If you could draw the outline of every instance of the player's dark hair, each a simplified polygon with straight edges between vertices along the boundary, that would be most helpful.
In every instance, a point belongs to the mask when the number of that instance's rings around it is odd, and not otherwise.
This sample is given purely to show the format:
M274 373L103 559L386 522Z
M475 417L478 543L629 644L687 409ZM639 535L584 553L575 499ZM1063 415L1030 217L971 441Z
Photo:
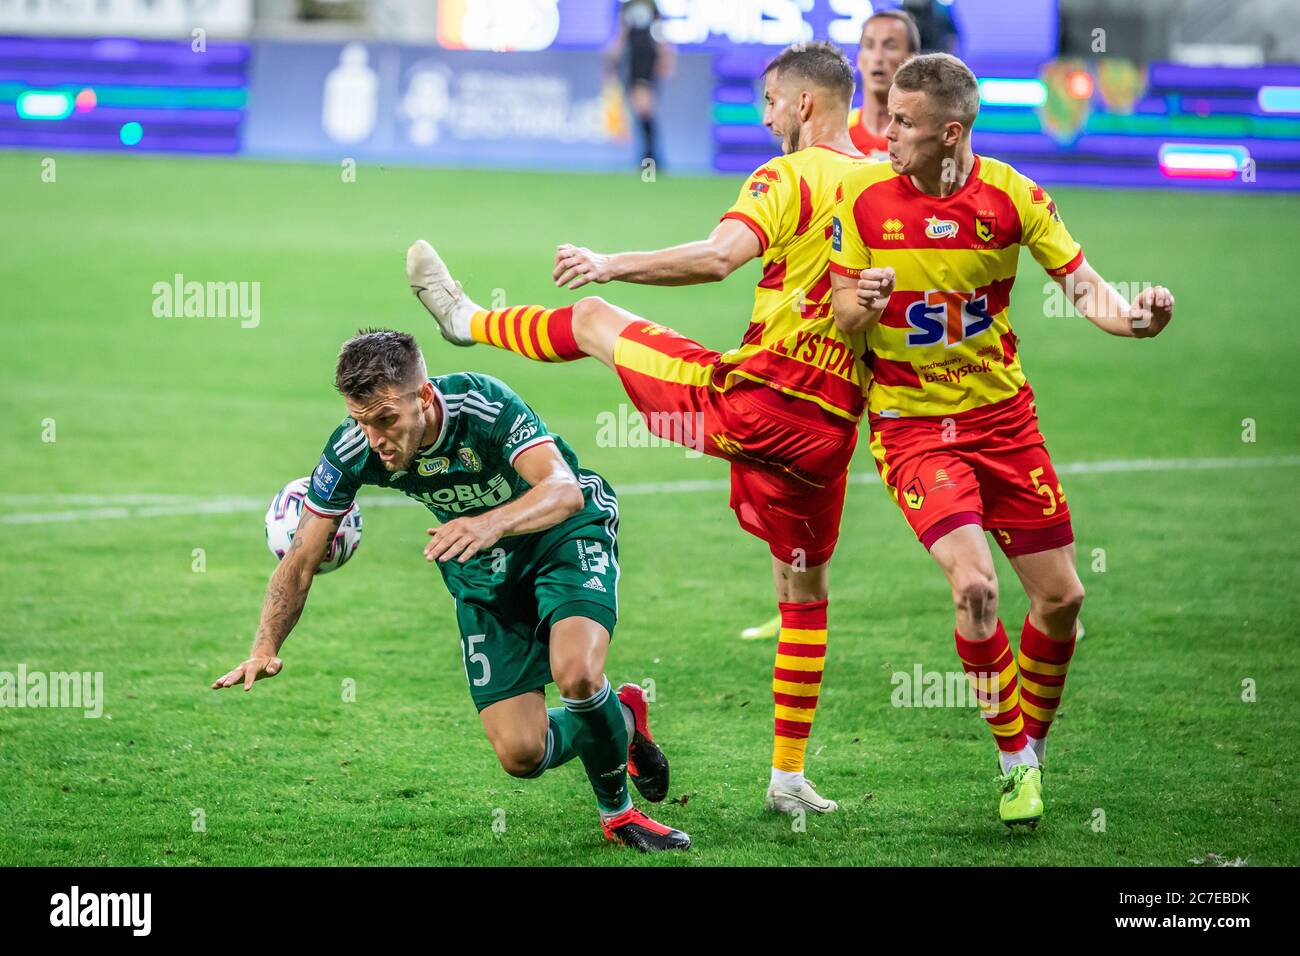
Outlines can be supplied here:
M898 9L875 12L864 21L862 37L865 37L866 26L873 21L883 19L893 20L903 24L908 38L908 52L915 54L921 52L921 40L918 26L911 14L904 10Z
M392 387L403 388L418 383L427 376L423 357L414 337L407 333L384 329L363 329L344 343L339 353L336 366L335 388L345 396L356 399L366 398L383 389Z
M788 75L800 78L837 95L846 105L851 102L855 84L853 69L842 49L833 43L822 41L796 43L786 48L769 63L762 75L764 79L771 73L779 77Z
M893 83L896 88L904 92L924 91L933 100L942 115L960 121L969 132L979 111L979 87L976 77L963 61L947 53L930 53L913 56L903 63L896 72Z

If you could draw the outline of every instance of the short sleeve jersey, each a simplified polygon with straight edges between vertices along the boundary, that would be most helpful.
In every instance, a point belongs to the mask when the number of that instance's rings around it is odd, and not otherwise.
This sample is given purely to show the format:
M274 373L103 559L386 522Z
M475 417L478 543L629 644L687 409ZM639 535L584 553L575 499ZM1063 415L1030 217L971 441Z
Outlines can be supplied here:
M442 432L433 443L419 450L405 471L388 472L379 456L371 451L363 429L350 417L344 419L329 438L311 478L306 504L312 512L329 517L347 512L363 484L396 489L425 505L441 522L486 511L525 493L531 485L513 468L519 454L543 443L554 443L576 475L580 471L576 455L563 439L550 433L541 418L509 387L491 376L475 373L455 373L429 378L442 412Z
M872 414L894 417L950 415L1013 398L1026 383L1010 322L1009 303L1021 246L1027 247L1040 266L1053 276L1067 276L1083 263L1083 253L1062 222L1054 201L1042 188L1005 163L978 155L967 181L954 193L944 198L920 193L909 177L896 175L888 164L856 165L846 176L834 219L830 270L852 278L867 268L894 267L896 286L879 323L868 332L872 378L867 404Z
M725 388L742 379L754 380L792 396L813 402L831 414L854 422L861 418L866 400L865 337L839 331L832 318L829 266L831 226L840 181L859 165L872 165L865 157L842 153L820 144L775 158L754 171L742 187L736 201L722 218L739 220L758 238L764 268L755 292L751 321L740 345L720 357Z

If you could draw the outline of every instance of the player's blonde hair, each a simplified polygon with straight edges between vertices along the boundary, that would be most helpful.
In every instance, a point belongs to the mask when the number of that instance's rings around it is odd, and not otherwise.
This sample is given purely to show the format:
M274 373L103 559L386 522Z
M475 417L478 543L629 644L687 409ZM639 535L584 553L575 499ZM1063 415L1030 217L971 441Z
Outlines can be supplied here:
M894 77L893 85L903 92L926 92L944 118L960 121L968 132L971 128L979 111L979 87L976 77L963 61L947 53L931 53L912 56L900 66Z

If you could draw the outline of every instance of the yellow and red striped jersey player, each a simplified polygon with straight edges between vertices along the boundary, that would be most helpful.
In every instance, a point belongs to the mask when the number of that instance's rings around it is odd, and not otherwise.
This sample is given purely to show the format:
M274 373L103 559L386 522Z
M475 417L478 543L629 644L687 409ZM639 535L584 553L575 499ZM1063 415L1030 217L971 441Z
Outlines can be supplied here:
M614 370L652 432L731 462L731 505L742 527L768 543L782 621L772 684L775 712L772 776L764 804L782 812L835 810L803 777L806 746L818 701L827 642L827 567L838 537L848 471L865 405L864 335L840 331L831 315L830 236L837 185L851 168L868 161L852 148L846 119L853 90L853 72L843 52L830 43L791 46L774 60L765 73L765 123L782 141L784 154L755 169L707 239L655 251L602 254L569 244L558 247L553 278L561 288L614 280L668 286L720 280L756 257L764 263L748 325L737 348L722 353L592 296L558 310L529 307L483 310L469 302L430 246L418 242L407 257L411 285L441 325L444 336L459 344L486 343L544 362L593 356Z
M1069 508L1038 425L1034 397L1024 374L1008 308L1020 250L1024 245L1088 319L1112 334L1139 337L1157 334L1172 317L1173 297L1155 286L1128 304L1089 266L1047 192L1008 165L972 151L969 130L978 111L978 83L961 61L944 53L913 57L898 70L890 93L889 164L864 165L848 172L837 208L831 256L836 323L847 332L867 331L872 373L868 402L872 449L884 486L950 581L956 612L955 642L967 672L997 679L976 684L1007 775L1001 810L1003 822L1036 824L1043 813L1038 763L1062 693L1084 592L1076 574ZM997 612L997 582L984 530L992 531L1031 598L1016 662Z

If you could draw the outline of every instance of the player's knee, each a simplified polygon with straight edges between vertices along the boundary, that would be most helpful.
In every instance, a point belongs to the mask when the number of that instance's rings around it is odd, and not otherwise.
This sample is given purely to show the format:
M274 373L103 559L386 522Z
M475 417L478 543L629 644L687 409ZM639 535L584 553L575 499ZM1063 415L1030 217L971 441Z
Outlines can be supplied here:
M587 661L576 659L560 663L558 670L553 664L552 675L555 683L562 696L568 700L587 700L599 692L605 684L605 676L602 670Z
M1072 619L1078 616L1086 593L1081 583L1077 580L1065 583L1037 597L1038 610L1043 617L1059 619Z
M493 742L500 764L506 773L515 777L527 777L534 773L545 755L545 740L536 740L529 737L512 737Z
M982 571L972 571L961 575L953 582L953 599L957 610L978 619L992 616L997 613L998 589L997 580L994 574Z
M599 296L585 296L572 305L572 320L575 333L599 320L599 316L610 313L611 307L608 302Z

